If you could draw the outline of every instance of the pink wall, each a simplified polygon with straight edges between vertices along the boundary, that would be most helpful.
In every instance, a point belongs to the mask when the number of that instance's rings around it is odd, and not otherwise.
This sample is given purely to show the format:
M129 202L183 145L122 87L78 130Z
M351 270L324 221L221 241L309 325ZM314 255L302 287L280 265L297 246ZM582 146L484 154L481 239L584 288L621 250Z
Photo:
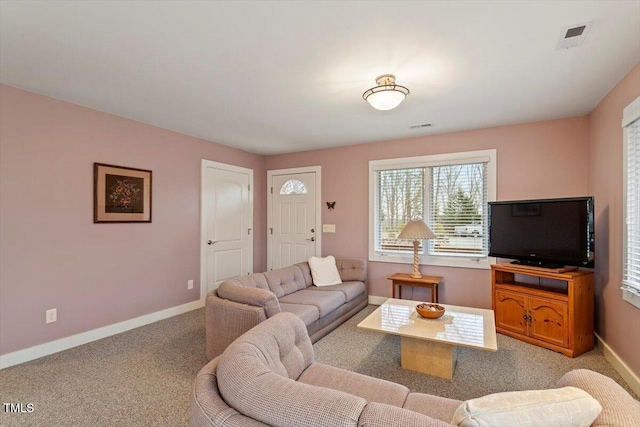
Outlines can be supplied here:
M597 331L634 371L640 374L640 360L633 351L640 340L640 312L620 297L621 193L621 109L640 94L639 64L601 103L589 116L265 157L255 155L6 86L0 86L0 332L0 355L199 299L199 228L200 160L204 158L250 168L255 170L254 271L266 269L266 170L317 165L322 165L322 201L337 201L335 211L323 210L323 223L336 224L336 234L323 234L323 254L366 258L368 254L368 160L496 148L498 157L498 200L588 195L596 195L597 269ZM154 173L153 224L92 224L92 167L93 161L151 169ZM490 307L490 273L486 270L422 266L423 273L445 276L440 299L446 303ZM371 295L391 296L387 276L397 271L410 271L409 264L370 263ZM58 307L58 323L44 325L44 310ZM427 294L416 289L414 299L428 299ZM195 279L195 290L186 290L186 280Z
M266 158L266 170L318 165L322 166L322 201L336 201L335 211L323 210L322 223L336 224L336 234L322 234L323 254L368 258L368 164L370 160L497 148L498 200L550 197L581 196L587 194L587 118L582 117L431 136L272 156ZM442 275L444 279L440 292L440 302L490 308L490 272L486 270L422 266L423 274ZM391 296L390 284L386 278L394 272L411 270L410 265L372 262L369 269L371 295ZM414 293L414 299L427 299L427 295L419 289Z
M589 192L595 196L596 218L596 331L604 340L627 364L634 373L640 376L640 355L638 351L640 340L640 310L623 300L620 288L622 276L622 152L623 134L621 126L623 109L640 95L640 63L601 101L589 116L588 148L589 152Z
M199 299L200 251L200 178L201 158L254 169L255 189L264 189L266 176L263 157L3 85L0 89L0 251L0 353L3 354L129 319ZM93 165L94 161L153 170L153 222L149 224L93 224ZM265 190L255 192L254 269L262 272L266 267L266 245ZM45 325L45 309L58 308L58 322ZM194 290L187 290L187 279L195 279Z

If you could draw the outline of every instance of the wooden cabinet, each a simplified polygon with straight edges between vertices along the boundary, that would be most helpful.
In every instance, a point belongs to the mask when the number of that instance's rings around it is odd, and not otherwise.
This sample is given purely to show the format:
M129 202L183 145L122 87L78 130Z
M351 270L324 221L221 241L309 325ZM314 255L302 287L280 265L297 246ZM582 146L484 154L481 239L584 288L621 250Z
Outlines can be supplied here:
M561 272L550 271L533 267L526 267L510 264L492 265L492 304L495 315L497 332L574 357L592 349L594 345L593 323L594 305L593 272L580 270ZM543 279L552 279L543 284Z
M563 347L568 347L568 331L567 306L565 302L543 297L533 296L517 291L509 291L498 288L495 293L495 303L496 327L507 330L514 333L550 343Z

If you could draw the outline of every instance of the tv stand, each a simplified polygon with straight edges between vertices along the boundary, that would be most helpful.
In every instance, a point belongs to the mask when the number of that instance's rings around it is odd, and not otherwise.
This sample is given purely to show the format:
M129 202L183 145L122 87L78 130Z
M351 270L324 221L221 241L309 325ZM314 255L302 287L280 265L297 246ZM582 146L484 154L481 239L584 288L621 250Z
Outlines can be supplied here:
M555 272L543 268L509 264L492 265L492 307L495 313L496 331L523 341L559 352L570 357L575 357L594 348L594 294L593 271L579 270L563 272ZM538 285L517 281L516 275L526 276L541 279L553 279L557 285L553 286Z

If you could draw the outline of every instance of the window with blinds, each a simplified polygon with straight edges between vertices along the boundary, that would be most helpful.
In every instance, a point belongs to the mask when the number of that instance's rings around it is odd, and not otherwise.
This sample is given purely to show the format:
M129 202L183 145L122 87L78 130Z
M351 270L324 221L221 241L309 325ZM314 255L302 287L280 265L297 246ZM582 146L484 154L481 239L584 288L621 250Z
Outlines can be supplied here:
M377 201L376 206L377 215L376 230L376 251L381 252L406 252L413 253L413 243L405 240L398 240L398 236L408 222L415 217L424 218L425 182L425 168L408 168L404 169L381 170L376 172L377 192L376 196ZM420 242L420 254L424 251Z
M440 166L430 168L429 202L428 225L438 237L434 240L429 241L429 253L433 255L486 257L488 253L488 240L487 225L488 221L486 169L486 162L480 163Z
M623 118L624 138L624 210L623 233L623 273L622 286L624 299L640 308L640 96L624 110Z
M458 263L448 263L446 259L471 260L488 259L488 201L495 200L495 150L485 150L481 152L458 153L447 155L427 156L370 162L370 202L372 214L370 221L370 259L391 262L409 262L413 252L412 242L398 239L399 234L410 220L419 216L438 237L420 242L419 251L422 260L429 264L463 266Z

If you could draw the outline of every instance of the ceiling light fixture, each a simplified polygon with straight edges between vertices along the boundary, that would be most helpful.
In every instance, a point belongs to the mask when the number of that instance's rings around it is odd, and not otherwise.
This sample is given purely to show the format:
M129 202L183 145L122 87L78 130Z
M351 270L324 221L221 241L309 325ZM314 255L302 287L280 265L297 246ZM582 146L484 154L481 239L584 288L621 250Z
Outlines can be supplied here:
M391 74L385 74L376 78L376 83L379 85L364 92L363 97L373 108L384 111L396 108L405 98L410 92L406 87L395 84L395 76Z

